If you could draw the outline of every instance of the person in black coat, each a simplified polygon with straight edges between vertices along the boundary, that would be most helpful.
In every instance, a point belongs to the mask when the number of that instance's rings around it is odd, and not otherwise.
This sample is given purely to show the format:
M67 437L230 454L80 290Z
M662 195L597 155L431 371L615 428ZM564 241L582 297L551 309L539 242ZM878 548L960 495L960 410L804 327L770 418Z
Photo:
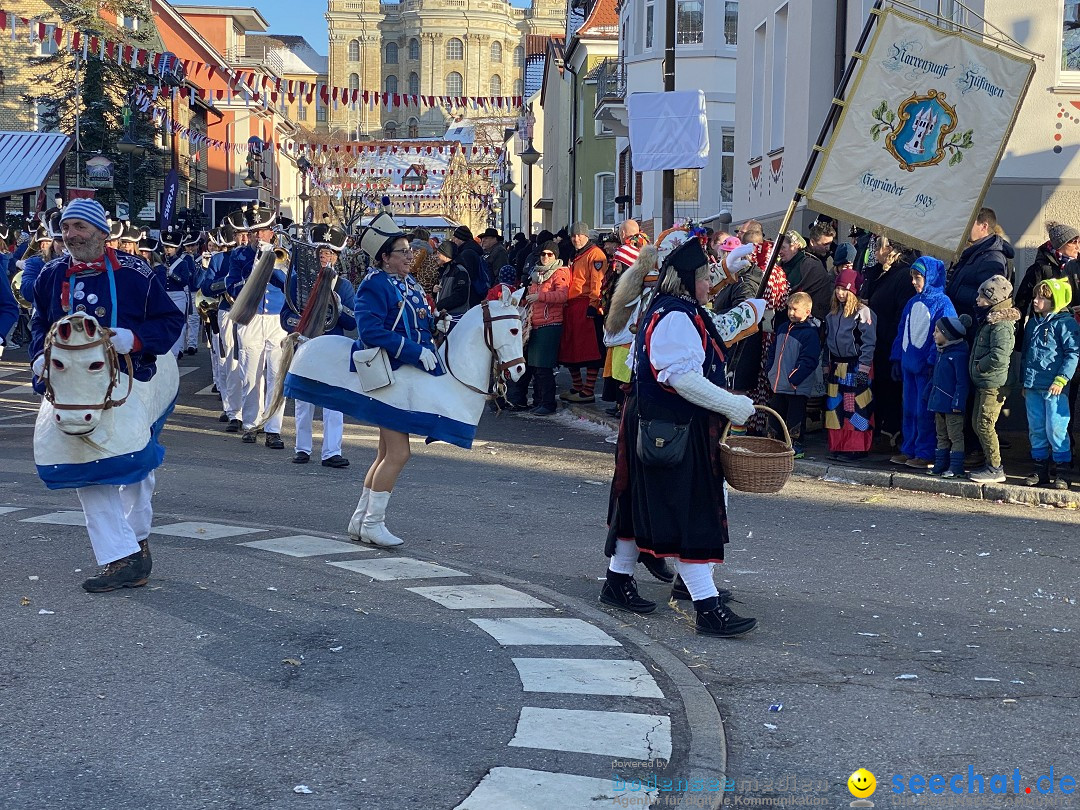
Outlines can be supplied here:
M762 333L758 331L741 341L731 356L730 362L735 366L729 370L731 377L731 390L741 393L753 390L757 386L762 360ZM724 287L712 302L713 312L725 312L752 298L758 298L763 275L762 268L753 263L740 273L737 282Z
M785 273L790 286L790 293L806 292L813 299L812 316L822 324L830 311L833 292L833 281L819 258L807 251L807 243L797 231L791 230L783 238L783 242L779 250L779 262ZM781 322L786 319L786 313L777 312L777 332Z
M958 316L966 314L975 321L975 302L980 286L993 275L1009 276L1009 260L1015 257L1015 252L1011 245L994 232L998 222L992 209L981 208L970 231L970 244L951 269L945 291L948 298L952 301Z
M1038 249L1035 261L1027 270L1023 278L1017 286L1013 304L1021 312L1021 320L1018 325L1018 338L1022 338L1024 321L1031 315L1031 306L1036 288L1041 283L1052 278L1070 278L1073 289L1073 302L1080 302L1080 269L1076 260L1080 252L1080 230L1066 224L1052 223L1048 225L1049 239Z
M860 295L877 318L877 339L873 365L874 376L872 386L875 421L875 431L885 442L899 446L900 434L903 420L902 383L893 380L890 356L892 346L900 327L901 317L908 301L915 293L909 269L919 254L884 236L878 236L875 255L876 262L866 267L864 280ZM892 452L888 447L878 446L885 452Z

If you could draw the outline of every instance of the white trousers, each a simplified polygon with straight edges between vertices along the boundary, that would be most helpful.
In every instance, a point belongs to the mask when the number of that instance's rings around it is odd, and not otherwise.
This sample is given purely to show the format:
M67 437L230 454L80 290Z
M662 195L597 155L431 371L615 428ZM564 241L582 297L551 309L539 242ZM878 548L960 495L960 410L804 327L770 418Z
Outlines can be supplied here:
M279 315L257 314L248 325L239 329L239 364L242 381L242 420L244 431L253 429L262 410L269 404L280 368L283 352L281 344L286 335L280 324ZM266 433L280 433L284 409L284 399L281 405L270 417L265 426Z
M182 313L186 312L188 296L187 292L181 290L179 291L168 291L167 295ZM174 356L183 351L185 346L186 334L187 329L185 327L181 332L173 346L171 351Z
M98 564L104 565L139 551L138 541L148 538L153 518L152 498L155 487L155 474L152 470L145 479L133 484L120 486L110 485L100 485L76 488L76 492L82 505L86 526Z
M230 419L238 419L241 412L243 380L234 348L236 346L233 323L227 311L219 312L220 348L224 348L224 355L219 359L218 388L222 396L223 410Z
M202 325L200 317L196 308L195 309L191 291L186 293L187 297L187 307L191 311L187 314L186 323L186 327L184 337L184 348L198 348L200 334Z
M222 382L223 375L221 351L221 342L220 335L210 333L209 351L211 362L212 379L214 384L220 393L224 391L224 386Z
M343 413L336 411L322 408L323 435L321 459L325 460L341 453L343 433ZM312 403L297 400L294 407L296 430L295 451L311 454L313 445L313 422L315 407Z

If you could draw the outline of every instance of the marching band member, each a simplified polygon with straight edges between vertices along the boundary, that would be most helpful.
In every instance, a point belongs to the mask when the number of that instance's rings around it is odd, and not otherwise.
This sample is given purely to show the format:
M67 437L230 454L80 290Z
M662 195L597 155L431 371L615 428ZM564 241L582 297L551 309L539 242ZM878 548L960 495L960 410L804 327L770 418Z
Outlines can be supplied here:
M359 338L354 344L354 349L381 347L387 351L391 365L395 369L407 363L436 376L446 373L437 357L432 337L435 320L427 295L410 274L413 252L408 240L389 215L382 213L372 221L362 235L361 248L372 258L372 269L357 290L355 313ZM377 456L365 476L363 492L348 526L348 533L364 542L385 547L400 545L404 542L388 530L385 524L386 509L398 476L412 454L405 420L388 413L385 425L380 423Z
M186 309L186 325L183 342L185 355L196 355L201 325L201 319L194 305L193 295L201 275L202 266L200 261L199 248L202 234L198 231L191 231L183 236L181 240L181 249L190 262L191 276L185 291L187 296Z
M204 275L200 290L207 297L218 298L217 317L218 331L212 343L212 354L216 359L216 381L221 398L223 411L218 421L228 423L224 432L239 433L242 423L240 417L242 401L242 379L239 372L236 338L236 328L229 316L232 300L227 291L228 278L237 250L237 224L246 227L242 211L235 211L223 220L218 230L218 240L221 250L212 256L208 272Z
M252 322L239 328L239 365L242 382L242 396L241 415L244 433L242 440L246 443L256 443L255 424L263 407L269 405L282 357L281 343L286 335L280 324L280 314L284 301L284 272L275 268ZM260 205L248 211L248 244L238 249L227 278L228 289L235 299L250 276L256 261L266 251L273 251L274 227L277 222L277 214L267 206ZM265 444L270 449L285 449L280 434L285 402L271 415L265 426L266 433ZM250 242L256 242L257 251Z
M44 224L40 224L30 241L24 257L16 261L16 267L23 271L22 282L20 292L24 299L32 302L35 283L46 263L62 255L62 251L55 248L56 233Z
M61 216L64 239L70 253L47 264L35 285L30 350L35 387L41 394L45 388L39 379L44 367L44 341L53 324L71 312L86 312L111 329L110 340L118 354L129 354L136 380L147 382L156 373L156 356L167 352L183 327L183 319L150 267L141 258L105 249L109 230L104 209L94 200L79 198L68 203ZM150 532L155 478L153 470L142 480L76 487L97 562L105 567L81 586L90 593L146 585L153 564L147 539Z
M188 290L195 269L190 256L181 249L183 237L178 230L170 226L162 234L161 239L165 252L166 276L166 289L170 298L178 309L185 317L185 326L189 298ZM184 337L182 332L173 348L172 353L179 358L183 355Z
M117 241L117 249L131 255L138 255L138 245L144 234L142 230L134 227L130 222L124 222L120 235Z
M323 467L346 468L350 462L342 456L343 413L322 407L323 441L321 455ZM294 404L296 431L294 463L305 464L309 462L313 446L313 432L312 428L315 406L311 403L296 399ZM320 267L330 267L337 263L339 254L344 247L347 239L346 233L339 228L320 224L312 230L312 240L318 247L318 258ZM355 291L349 281L339 275L334 279L334 294L340 306L338 321L323 334L341 335L357 327L353 311ZM281 325L288 332L296 332L300 321L300 313L288 305L289 298L296 302L298 282L294 274L289 281L290 296L286 296L286 302L281 311Z
M149 264L163 285L167 283L167 269L163 262L161 257L162 249L160 241L145 234L139 243L138 250L140 257Z

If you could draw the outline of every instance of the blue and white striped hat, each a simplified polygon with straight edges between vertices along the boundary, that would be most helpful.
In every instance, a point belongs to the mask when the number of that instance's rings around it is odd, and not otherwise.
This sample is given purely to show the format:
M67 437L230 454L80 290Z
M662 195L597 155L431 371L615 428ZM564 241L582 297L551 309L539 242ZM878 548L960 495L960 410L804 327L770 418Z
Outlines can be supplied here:
M60 220L61 225L64 221L76 219L84 221L100 230L108 236L110 231L105 210L100 203L95 200L86 198L78 198L71 201L63 210Z

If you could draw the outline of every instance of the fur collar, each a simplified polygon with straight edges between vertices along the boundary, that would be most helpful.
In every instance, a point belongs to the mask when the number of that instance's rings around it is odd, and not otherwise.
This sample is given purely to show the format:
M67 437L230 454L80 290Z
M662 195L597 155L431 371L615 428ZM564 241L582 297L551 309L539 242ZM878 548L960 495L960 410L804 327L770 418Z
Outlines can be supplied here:
M1019 310L1011 306L998 310L993 310L987 316L986 323L993 325L1002 322L1015 322L1020 320L1021 316Z

